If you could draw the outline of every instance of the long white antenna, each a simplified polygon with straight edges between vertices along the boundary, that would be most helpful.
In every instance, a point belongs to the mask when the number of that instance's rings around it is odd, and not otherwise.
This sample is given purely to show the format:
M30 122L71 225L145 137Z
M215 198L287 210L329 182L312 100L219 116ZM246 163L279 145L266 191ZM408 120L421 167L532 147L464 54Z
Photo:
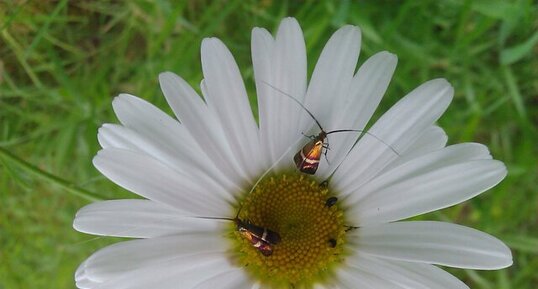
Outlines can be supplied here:
M261 81L261 82L267 85L286 96L287 96L299 105L308 113L318 126L322 132L324 130L321 125L311 112L299 101L291 95L272 85L262 80Z

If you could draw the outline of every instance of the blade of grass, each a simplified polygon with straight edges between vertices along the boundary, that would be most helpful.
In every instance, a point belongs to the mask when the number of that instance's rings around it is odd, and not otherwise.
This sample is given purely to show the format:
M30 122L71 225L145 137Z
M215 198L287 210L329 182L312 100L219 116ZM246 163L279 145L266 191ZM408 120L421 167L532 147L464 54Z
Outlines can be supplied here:
M516 62L533 52L533 50L538 42L538 32L537 32L526 41L520 44L502 50L500 56L500 60L501 64L508 65Z
M526 120L527 116L526 108L525 108L523 99L517 84L517 82L511 69L509 66L503 66L502 71L511 97L517 111L520 117L524 120Z
M28 63L27 62L25 58L22 54L22 49L15 39L11 36L7 30L2 30L1 34L5 41L11 48L17 59L32 81L35 86L41 89L43 85Z
M510 247L516 250L528 253L534 254L538 254L538 238L533 238L529 236L525 236L521 235L519 236L507 236L502 238L509 246Z
M27 59L34 49L39 43L48 30L51 23L58 15L61 10L65 7L68 1L64 0L59 3L58 4L54 10L50 15L45 22L41 27L32 42L25 51L22 56L25 60Z
M494 288L493 284L489 281L483 277L474 270L465 270L465 272L469 278L473 280L473 282L479 286L481 288L487 289Z
M4 148L0 147L0 158L2 158L6 161L12 162L24 170L38 177L48 181L52 183L61 187L67 191L72 194L93 202L102 200L102 198L96 194L79 187L72 183L68 181L47 172L42 170L35 166L23 160L12 154Z

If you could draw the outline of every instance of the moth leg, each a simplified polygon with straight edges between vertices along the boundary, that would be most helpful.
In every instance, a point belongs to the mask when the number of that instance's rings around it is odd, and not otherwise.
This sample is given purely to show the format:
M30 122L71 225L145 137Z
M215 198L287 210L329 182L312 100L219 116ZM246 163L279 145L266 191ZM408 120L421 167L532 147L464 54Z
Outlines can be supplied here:
M316 135L307 135L303 133L305 132L301 132L302 135L310 139L310 140L314 140L316 137Z

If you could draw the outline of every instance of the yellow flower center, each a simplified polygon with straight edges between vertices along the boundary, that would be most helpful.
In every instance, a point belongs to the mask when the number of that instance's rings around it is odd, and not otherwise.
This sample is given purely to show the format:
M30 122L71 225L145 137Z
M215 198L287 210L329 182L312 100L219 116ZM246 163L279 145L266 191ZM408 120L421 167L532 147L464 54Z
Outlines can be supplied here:
M339 263L344 254L345 234L344 215L342 210L328 188L322 185L314 178L296 172L265 177L251 193L244 198L240 211L239 218L252 224L278 233L282 239L276 244L269 244L272 250L271 255L264 254L263 249L255 246L252 240L248 238L234 227L231 235L234 243L234 250L236 261L250 273L253 278L262 282L262 288L311 288L315 283L320 282L329 277L335 265Z

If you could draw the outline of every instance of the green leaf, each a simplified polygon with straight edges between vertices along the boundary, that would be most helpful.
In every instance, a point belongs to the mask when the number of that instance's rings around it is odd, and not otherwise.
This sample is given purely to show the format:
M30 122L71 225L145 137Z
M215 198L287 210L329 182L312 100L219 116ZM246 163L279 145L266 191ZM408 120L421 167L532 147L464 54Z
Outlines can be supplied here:
M500 62L504 65L508 65L516 62L520 60L533 52L533 50L538 42L538 32L537 32L526 41L517 45L502 50L500 56Z
M502 239L510 248L526 253L538 254L538 238L531 237L529 236L520 235L516 236L507 236L502 238Z

